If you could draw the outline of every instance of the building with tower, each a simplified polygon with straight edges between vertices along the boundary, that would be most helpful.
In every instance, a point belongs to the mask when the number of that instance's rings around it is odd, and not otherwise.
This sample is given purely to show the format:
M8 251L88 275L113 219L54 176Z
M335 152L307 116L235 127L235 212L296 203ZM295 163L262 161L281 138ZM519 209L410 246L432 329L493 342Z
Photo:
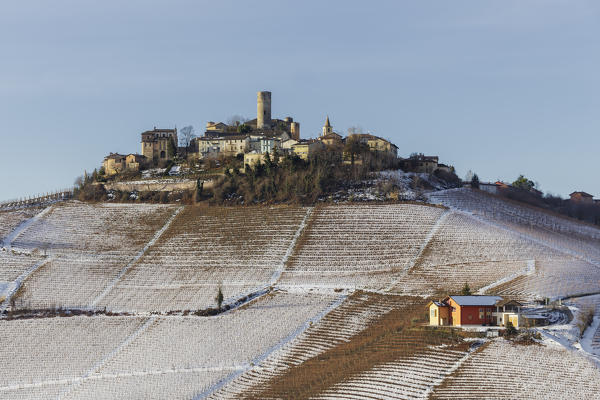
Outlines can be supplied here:
M328 116L327 117L324 125L322 128L322 132L318 139L324 144L331 147L339 147L343 145L343 137L337 133L334 132Z
M143 156L153 164L156 165L161 162L165 162L171 160L176 152L178 143L177 133L177 129L157 129L155 126L153 130L143 132L141 135L141 152Z
M283 119L272 118L272 94L268 91L259 91L257 94L257 114L255 119L233 125L228 125L221 122L217 122L209 121L206 126L205 134L204 136L213 138L231 136L237 136L241 134L254 135L260 135L270 137L279 137L286 132L291 139L300 140L300 124L294 121L292 117L288 116Z

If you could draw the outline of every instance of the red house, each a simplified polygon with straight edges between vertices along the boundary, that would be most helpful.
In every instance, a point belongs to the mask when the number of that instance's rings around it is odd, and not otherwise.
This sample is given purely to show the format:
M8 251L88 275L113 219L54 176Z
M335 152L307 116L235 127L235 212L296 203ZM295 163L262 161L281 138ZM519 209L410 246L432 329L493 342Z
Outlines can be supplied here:
M497 323L496 304L503 299L498 296L449 296L439 302L430 302L429 307L430 325L451 325L455 326L470 325L494 325Z

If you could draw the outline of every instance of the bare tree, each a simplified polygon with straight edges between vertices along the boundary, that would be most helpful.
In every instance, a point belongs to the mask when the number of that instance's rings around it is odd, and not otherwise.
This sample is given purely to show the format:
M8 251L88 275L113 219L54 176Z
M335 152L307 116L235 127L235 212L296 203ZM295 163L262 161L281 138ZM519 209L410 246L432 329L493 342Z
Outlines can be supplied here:
M348 133L349 135L354 134L361 134L364 132L363 128L359 125L355 125L357 126L353 126L349 128L348 129Z
M234 114L227 119L226 124L232 126L237 126L246 122L249 119L241 115Z
M180 141L179 145L185 148L186 154L187 157L187 152L190 145L193 139L196 137L194 129L192 125L191 125L183 127L180 131L180 137L179 141Z

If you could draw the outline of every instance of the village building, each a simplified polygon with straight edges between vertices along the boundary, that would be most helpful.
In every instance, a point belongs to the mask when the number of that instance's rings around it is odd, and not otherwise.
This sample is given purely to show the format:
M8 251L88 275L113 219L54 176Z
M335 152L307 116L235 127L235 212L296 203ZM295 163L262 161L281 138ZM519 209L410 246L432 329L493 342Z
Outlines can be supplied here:
M146 131L141 134L141 152L152 164L157 164L161 161L165 162L172 159L177 148L178 143L177 134L177 129L157 129L155 126L154 129L150 131Z
M219 122L208 121L204 136L213 138L218 137L234 136L242 134L249 134L253 135L258 134L269 137L279 137L283 134L287 134L288 138L292 138L296 140L300 140L300 124L294 121L293 118L288 116L283 119L272 118L271 113L271 92L267 91L261 91L257 93L257 118L240 123L242 124L229 125Z
M291 146L292 153L305 160L308 160L309 157L313 155L324 147L323 143L315 139L309 140L300 140L299 142Z
M454 295L445 297L442 301L431 301L428 306L430 325L435 326L451 326L486 325L495 325L506 326L510 321L517 329L521 324L521 304L513 300L506 300L498 296L469 296Z
M134 154L124 155L116 153L111 153L104 158L102 166L106 175L108 176L115 175L126 170L137 171L139 170L141 165L143 165L146 161L146 157L138 154Z
M438 156L426 156L422 154L413 154L407 159L403 160L402 165L403 169L410 171L421 173L427 173L431 174L438 168L439 158Z
M371 134L367 134L353 133L348 136L346 140L358 140L362 143L366 144L372 152L379 152L393 157L397 157L398 147L389 141L377 136Z
M501 190L509 189L510 185L500 181L495 181L497 182L480 182L479 185L479 189L486 192L493 194L499 194ZM470 185L470 182L467 182L466 185Z
M571 202L588 204L594 204L593 195L590 194L582 191L575 191L577 192L572 192L570 195L570 200Z
M339 148L343 146L343 137L337 133L334 132L332 127L330 123L329 117L327 115L324 126L322 128L322 132L318 139L324 144L330 147L335 148Z

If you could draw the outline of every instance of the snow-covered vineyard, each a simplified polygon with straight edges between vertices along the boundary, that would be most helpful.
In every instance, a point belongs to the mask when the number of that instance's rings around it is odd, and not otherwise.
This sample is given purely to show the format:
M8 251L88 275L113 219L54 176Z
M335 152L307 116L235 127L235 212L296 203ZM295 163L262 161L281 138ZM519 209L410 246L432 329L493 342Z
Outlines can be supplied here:
M220 399L317 398L321 399L504 398L600 398L600 229L469 189L453 189L429 193L430 203L320 205L315 207L285 206L213 207L137 204L89 204L71 201L40 207L0 212L0 334L4 343L0 352L0 399ZM423 328L426 302L460 290L466 281L476 293L506 295L531 307L534 303L561 300L564 318L553 325L535 328L542 336L536 345L515 344L505 339L470 336ZM225 312L216 313L216 295L221 288ZM589 327L579 333L578 322L593 314Z

